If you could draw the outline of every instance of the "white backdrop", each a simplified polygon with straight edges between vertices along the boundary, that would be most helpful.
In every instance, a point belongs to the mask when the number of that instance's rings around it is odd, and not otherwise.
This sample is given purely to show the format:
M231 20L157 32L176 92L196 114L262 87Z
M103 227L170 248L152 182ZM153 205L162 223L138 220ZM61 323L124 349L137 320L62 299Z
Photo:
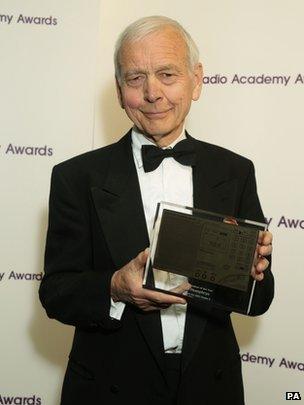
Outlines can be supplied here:
M258 318L233 316L242 355L247 405L263 404L276 405L285 402L285 391L300 391L304 397L304 353L302 348L304 339L302 286L304 282L302 248L304 240L303 178L304 172L302 157L304 148L302 111L304 100L303 2L298 0L288 3L282 0L255 1L227 0L193 0L187 3L156 0L150 4L137 0L130 0L124 4L117 0L37 1L0 0L0 39L1 43L0 88L1 127L0 131L1 229L0 303L2 332L0 336L0 396L14 398L32 398L31 403L53 405L58 403L61 382L72 338L72 328L47 319L37 300L37 290L42 269L50 170L53 165L71 156L115 141L131 126L117 102L114 85L112 56L114 43L119 32L134 19L147 15L160 14L176 18L186 27L199 45L205 72L205 83L201 100L194 104L186 127L194 137L226 147L250 158L255 162L259 193L263 208L275 238L273 268L276 280L276 297L268 313Z
M0 349L0 404L7 403L35 405L59 403L59 389L63 375L73 330L47 319L38 300L37 290L43 266L43 254L47 221L47 205L51 168L55 163L92 148L96 69L96 53L100 20L98 0L90 0L90 7L86 0L73 0L73 2L28 0L24 2L15 0L0 0L0 105L1 123L0 174L1 188L0 211L1 235L0 298L1 320Z

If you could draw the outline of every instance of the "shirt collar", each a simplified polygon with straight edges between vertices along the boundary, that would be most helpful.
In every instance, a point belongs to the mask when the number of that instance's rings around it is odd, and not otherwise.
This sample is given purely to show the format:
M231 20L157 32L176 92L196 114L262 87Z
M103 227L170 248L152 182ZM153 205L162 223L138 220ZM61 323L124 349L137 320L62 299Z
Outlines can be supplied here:
M131 137L132 139L132 148L134 157L138 168L141 168L143 165L142 158L141 149L143 145L154 145L155 147L155 143L146 137L134 126L132 129ZM183 129L179 137L172 142L171 144L164 148L162 149L172 148L179 142L184 139L186 139L185 129L183 126Z

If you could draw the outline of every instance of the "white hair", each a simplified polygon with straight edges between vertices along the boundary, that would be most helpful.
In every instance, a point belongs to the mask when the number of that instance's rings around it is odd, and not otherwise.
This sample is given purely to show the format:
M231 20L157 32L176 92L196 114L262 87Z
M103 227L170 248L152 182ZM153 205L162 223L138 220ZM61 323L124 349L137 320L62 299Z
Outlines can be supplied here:
M199 61L199 51L197 46L188 32L176 21L170 18L163 16L148 16L137 20L129 25L125 29L118 37L115 47L114 56L115 74L118 81L120 82L121 76L120 53L125 43L130 42L134 42L142 39L151 33L158 31L168 26L177 30L185 41L188 52L188 62L190 67L193 68Z

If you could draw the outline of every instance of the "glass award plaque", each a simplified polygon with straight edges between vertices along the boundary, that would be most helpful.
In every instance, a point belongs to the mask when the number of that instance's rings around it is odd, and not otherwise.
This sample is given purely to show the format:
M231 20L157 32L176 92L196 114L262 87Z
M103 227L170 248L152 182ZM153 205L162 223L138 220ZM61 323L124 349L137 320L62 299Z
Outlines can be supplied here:
M250 310L256 281L251 277L251 270L253 265L259 232L267 229L267 224L244 219L230 217L198 209L186 207L170 203L160 202L157 208L153 230L151 236L151 242L149 254L145 269L142 287L179 296L183 296L190 300L198 300L226 310L247 314ZM185 292L183 286L189 283L192 286Z

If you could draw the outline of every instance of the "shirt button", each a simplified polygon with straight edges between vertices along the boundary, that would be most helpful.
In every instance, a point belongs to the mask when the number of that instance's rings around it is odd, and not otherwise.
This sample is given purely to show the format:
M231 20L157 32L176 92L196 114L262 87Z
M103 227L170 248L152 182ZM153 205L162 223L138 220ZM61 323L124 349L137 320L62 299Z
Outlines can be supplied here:
M113 393L118 393L119 391L119 386L115 384L113 384L112 386L111 384L110 391Z
M215 379L217 380L221 379L223 374L223 370L221 369L217 369L215 373L214 374Z

